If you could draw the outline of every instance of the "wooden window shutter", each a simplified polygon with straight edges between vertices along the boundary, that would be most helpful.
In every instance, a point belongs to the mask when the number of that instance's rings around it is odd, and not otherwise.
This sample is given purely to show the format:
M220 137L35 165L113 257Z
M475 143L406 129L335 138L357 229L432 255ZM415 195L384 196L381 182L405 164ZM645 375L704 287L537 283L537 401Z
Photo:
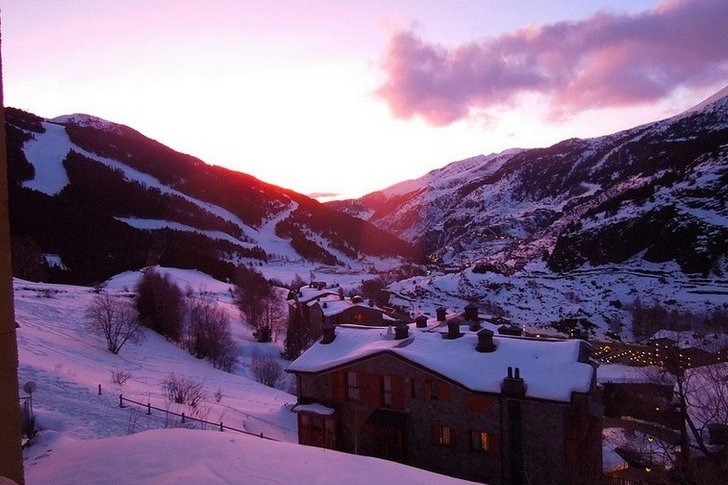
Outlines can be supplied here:
M494 434L489 434L489 446L488 453L495 455L499 455L501 451L501 436Z
M346 373L343 371L338 371L333 374L334 378L334 399L337 401L345 401L346 399L347 386L346 381Z
M362 380L367 382L367 387L366 391L368 398L368 402L371 406L378 407L382 405L382 401L381 376L374 374L366 374L366 379Z
M392 407L395 409L404 409L404 387L403 378L400 376L392 376Z
M432 399L431 390L431 382L433 381L426 380L428 381L424 381L424 397L427 401Z
M433 424L432 426L431 424L431 439L432 443L436 445L440 445L441 433L441 426L437 424Z
M446 382L442 381L438 381L437 383L438 387L438 395L439 393L438 399L446 401L450 399L450 384Z

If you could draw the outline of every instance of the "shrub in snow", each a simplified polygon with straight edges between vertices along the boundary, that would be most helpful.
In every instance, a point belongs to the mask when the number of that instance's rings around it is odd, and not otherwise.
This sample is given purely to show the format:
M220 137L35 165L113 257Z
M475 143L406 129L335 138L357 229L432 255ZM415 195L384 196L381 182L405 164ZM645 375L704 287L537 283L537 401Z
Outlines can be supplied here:
M228 317L222 309L209 302L197 302L191 307L189 324L187 331L186 346L191 354L198 358L208 359L214 366L231 373L238 361L235 351L235 343L232 337Z
M207 397L206 393L203 388L203 383L187 378L179 377L172 373L162 381L162 393L169 401L181 404L186 404L191 407L195 407Z
M144 273L137 286L137 297L136 306L140 320L144 325L178 343L182 337L183 321L186 310L182 293L178 286L167 276L150 269Z
M112 382L117 384L122 385L131 377L131 373L127 371L119 370L111 370L111 378Z
M280 380L283 374L282 366L272 357L255 352L252 357L251 368L254 377L258 382L267 386L274 387Z
M128 301L113 297L107 293L103 292L97 296L85 311L86 325L92 332L102 334L106 340L108 350L114 354L118 353L127 341L138 341L143 335L140 328L140 324L136 317L133 307Z

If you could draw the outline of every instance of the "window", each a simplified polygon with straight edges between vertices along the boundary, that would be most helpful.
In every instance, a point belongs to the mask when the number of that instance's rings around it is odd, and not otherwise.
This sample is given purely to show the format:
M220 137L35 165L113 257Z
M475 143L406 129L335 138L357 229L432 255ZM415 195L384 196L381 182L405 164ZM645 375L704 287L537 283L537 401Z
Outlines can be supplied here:
M359 393L359 388L358 377L356 372L347 372L347 396L349 400L354 401L359 401L360 394Z
M382 405L385 407L392 407L392 377L388 375L384 375L382 379Z
M432 434L432 438L433 444L445 447L454 447L455 443L455 437L453 428L449 426L443 425L433 425L431 429Z
M430 398L434 400L435 400L439 399L439 395L438 382L436 381L428 381L428 384L430 388Z
M485 452L489 451L490 446L488 433L483 431L477 430L471 430L471 450Z

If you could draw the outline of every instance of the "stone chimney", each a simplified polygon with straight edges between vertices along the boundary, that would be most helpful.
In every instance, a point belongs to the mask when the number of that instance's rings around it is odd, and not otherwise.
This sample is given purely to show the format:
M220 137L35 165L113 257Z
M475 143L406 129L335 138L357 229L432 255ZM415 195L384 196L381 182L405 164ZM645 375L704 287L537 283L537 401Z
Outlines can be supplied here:
M419 328L427 328L427 318L425 315L421 315L416 318L415 319L416 327Z
M322 335L321 344L328 344L332 343L335 339L336 335L334 326L326 326L322 328Z
M479 319L478 312L479 309L477 303L471 301L465 308L464 316L465 320L472 321L476 321Z
M507 377L503 379L501 386L501 393L510 397L521 397L525 396L526 388L525 382L523 380L520 376L520 369L516 366L514 374L513 367L508 367Z
M438 307L436 310L436 317L437 321L443 322L446 321L446 309L443 307Z
M402 340L408 338L409 334L409 328L407 324L403 323L400 323L396 325L395 330L395 340Z
M450 339L455 339L461 337L462 335L460 332L460 322L456 320L448 322L448 329L447 338Z
M496 350L496 348L493 339L493 332L487 329L484 329L478 332L478 343L476 347L476 351L481 352L492 352Z

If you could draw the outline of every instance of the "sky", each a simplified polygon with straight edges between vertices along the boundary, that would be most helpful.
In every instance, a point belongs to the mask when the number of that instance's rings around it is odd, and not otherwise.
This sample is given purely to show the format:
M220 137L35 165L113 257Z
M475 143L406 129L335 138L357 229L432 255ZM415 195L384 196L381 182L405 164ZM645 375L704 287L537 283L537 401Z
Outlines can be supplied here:
M520 0L391 0L237 0L124 0L0 0L5 104L49 118L69 113L87 113L130 126L177 150L322 199L356 197L423 174L453 161L507 149L547 146L566 138L598 136L670 116L691 107L728 84L728 3L723 0Z

